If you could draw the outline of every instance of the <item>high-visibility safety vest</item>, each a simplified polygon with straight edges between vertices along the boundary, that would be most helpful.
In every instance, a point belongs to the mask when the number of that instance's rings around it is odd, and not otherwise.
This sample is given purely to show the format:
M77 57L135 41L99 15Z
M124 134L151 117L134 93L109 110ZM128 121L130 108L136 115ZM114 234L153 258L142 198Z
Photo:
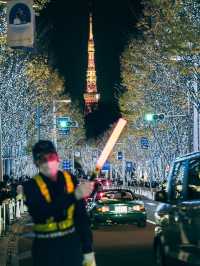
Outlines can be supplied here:
M33 228L35 232L42 233L49 233L53 232L66 230L70 228L74 225L74 216L75 206L73 203L67 210L67 216L65 220L59 222L55 222L53 217L51 217L43 224L35 224ZM46 201L49 205L52 201L48 188L44 180L43 180L42 176L38 175L37 174L34 178L34 179L42 195ZM66 189L69 194L74 192L75 188L72 178L70 174L66 172L62 173L64 174Z

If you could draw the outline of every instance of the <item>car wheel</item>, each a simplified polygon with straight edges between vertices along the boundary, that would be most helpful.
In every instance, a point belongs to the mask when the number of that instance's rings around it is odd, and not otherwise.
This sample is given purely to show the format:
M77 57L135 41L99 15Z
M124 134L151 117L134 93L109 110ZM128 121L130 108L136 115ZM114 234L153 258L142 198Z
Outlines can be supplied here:
M146 221L139 221L141 222L138 222L137 226L138 224L138 227L142 228L146 227Z
M166 259L163 247L160 241L158 240L155 245L155 257L156 265L159 266L166 266Z

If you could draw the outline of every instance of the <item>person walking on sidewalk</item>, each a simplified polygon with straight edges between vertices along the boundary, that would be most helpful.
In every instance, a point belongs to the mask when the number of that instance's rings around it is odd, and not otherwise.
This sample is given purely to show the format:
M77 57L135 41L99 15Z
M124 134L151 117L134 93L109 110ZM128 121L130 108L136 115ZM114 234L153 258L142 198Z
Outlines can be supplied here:
M33 229L35 234L32 249L33 266L96 266L93 248L92 233L90 227L90 222L85 207L84 198L89 196L93 191L93 182L86 182L78 186L76 178L68 172L63 172L59 170L59 158L56 150L52 142L41 140L32 149L34 162L39 169L39 174L24 184L25 201L34 224Z

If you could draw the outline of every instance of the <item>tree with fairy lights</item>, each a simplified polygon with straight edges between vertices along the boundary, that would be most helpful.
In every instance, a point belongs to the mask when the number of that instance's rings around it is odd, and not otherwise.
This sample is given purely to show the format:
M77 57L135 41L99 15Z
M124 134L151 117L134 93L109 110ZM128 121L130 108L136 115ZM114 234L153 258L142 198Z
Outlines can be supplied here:
M141 33L139 37L131 40L127 46L121 58L121 65L122 85L127 89L120 99L120 105L123 115L130 121L129 134L135 137L134 146L138 148L136 154L141 154L144 163L149 157L150 164L149 169L163 177L165 176L165 169L175 157L191 150L191 118L192 114L191 109L192 104L199 105L199 92L190 84L194 81L194 77L199 80L199 48L200 36L199 32L200 12L200 6L199 1L183 0L185 1L172 1L144 0L144 15L137 25ZM159 119L147 122L144 118L146 113L157 114L165 114L165 119L161 121ZM148 151L143 151L138 143L142 136L149 137L150 145Z
M6 162L7 168L11 168L15 176L26 173L25 168L30 169L29 165L31 160L28 156L31 150L30 148L33 143L37 141L37 130L35 125L37 106L41 107L41 120L43 125L41 128L41 138L52 139L53 118L52 107L52 103L53 99L61 99L66 98L64 91L64 81L57 71L53 69L49 66L47 56L41 55L35 50L31 51L10 49L6 44L6 20L5 7L0 5L0 76L1 80L0 85L0 98L2 130L2 139L3 157ZM70 114L73 118L75 115L77 119L81 120L79 113L76 108Z

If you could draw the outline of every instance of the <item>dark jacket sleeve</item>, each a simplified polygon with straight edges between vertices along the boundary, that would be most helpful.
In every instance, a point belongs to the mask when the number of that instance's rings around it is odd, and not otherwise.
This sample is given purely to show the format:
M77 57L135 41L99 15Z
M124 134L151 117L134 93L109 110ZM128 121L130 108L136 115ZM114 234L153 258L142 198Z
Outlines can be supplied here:
M76 230L80 238L82 248L82 252L85 254L88 253L93 252L93 238L90 224L91 225L89 217L86 209L85 202L84 200L80 200L76 202L75 217L75 224ZM75 180L75 184L77 185L76 178Z
M76 202L76 197L75 199L74 193L70 194L65 193L62 195L56 198L53 202L49 203L48 204L42 196L41 198L40 192L34 180L31 180L31 181L25 184L24 186L25 202L28 208L29 212L32 217L34 221L41 221L45 220L50 217L55 215L58 211L64 209L68 207L72 204Z

